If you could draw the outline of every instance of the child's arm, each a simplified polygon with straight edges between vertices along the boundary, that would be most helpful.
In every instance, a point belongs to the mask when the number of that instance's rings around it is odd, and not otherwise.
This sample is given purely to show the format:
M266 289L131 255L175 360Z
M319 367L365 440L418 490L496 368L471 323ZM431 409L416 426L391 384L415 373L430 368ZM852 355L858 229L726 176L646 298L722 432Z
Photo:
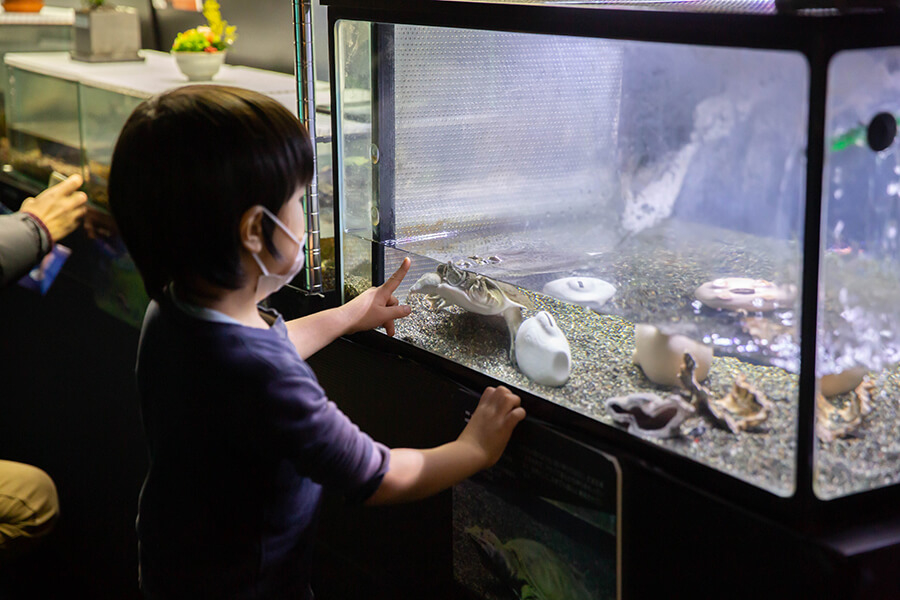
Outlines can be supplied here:
M394 336L394 320L410 315L409 305L400 305L393 293L402 281L410 267L410 260L406 257L396 272L380 286L370 288L343 306L312 314L287 323L288 333L291 340L301 357L307 358L342 335L371 329L383 325L388 335Z
M502 454L516 425L525 417L525 411L520 405L520 398L501 385L496 388L488 387L483 394L469 422L456 441L434 448L423 450L405 449L391 449L389 469L378 488L365 504L373 505L395 503L419 499L435 494L448 488L478 472L495 464Z

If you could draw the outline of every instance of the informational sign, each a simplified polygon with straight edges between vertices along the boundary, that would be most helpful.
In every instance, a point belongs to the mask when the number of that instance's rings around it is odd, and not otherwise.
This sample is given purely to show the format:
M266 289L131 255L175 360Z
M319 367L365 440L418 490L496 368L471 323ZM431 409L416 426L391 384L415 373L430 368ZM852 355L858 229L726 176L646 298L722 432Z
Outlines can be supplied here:
M621 475L617 461L612 457L580 442L551 427L528 419L520 423L506 452L498 465L453 488L453 578L475 598L487 600L515 600L525 598L548 598L572 600L619 599L619 530Z

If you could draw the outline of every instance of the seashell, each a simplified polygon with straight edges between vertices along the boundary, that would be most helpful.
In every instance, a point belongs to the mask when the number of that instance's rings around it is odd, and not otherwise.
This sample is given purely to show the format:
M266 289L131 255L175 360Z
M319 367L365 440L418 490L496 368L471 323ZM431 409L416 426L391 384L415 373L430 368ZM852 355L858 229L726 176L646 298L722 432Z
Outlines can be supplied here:
M827 397L831 397L847 393L856 388L862 383L866 372L864 367L857 366L835 373L823 375L820 379L819 384L820 392Z
M525 320L518 329L515 339L515 354L518 367L520 371L534 381L543 385L558 387L564 385L569 378L571 362L570 348L567 340L550 313L542 311L535 316Z
M548 282L543 288L543 294L568 302L584 306L592 310L598 311L616 292L616 287L612 284L600 279L583 277L567 277Z
M850 398L843 401L828 398L820 392L816 396L816 433L819 440L829 442L849 436L861 425L863 416L868 415L872 410L871 395L875 387L871 381L863 381L854 389L854 393Z
M739 277L730 277L717 279L703 284L695 290L695 297L708 307L736 311L740 310L748 312L766 312L781 308L788 308L792 307L797 297L797 287L793 285L777 285L767 280Z
M722 398L708 401L707 408L718 424L726 426L733 434L763 423L768 417L773 408L772 404L763 393L746 381L745 377L741 374L736 377L732 390Z
M685 336L663 334L654 326L646 324L636 324L635 329L635 350L633 356L633 362L641 367L648 379L660 385L675 386L682 385L679 377L684 361L684 354L690 354L696 363L694 375L698 382L705 380L708 376L713 356L712 348Z
M632 395L610 398L605 403L606 409L615 423L628 426L629 433L661 438L675 437L680 434L680 424L696 413L694 407L677 395L673 394L664 398L652 393L637 393Z

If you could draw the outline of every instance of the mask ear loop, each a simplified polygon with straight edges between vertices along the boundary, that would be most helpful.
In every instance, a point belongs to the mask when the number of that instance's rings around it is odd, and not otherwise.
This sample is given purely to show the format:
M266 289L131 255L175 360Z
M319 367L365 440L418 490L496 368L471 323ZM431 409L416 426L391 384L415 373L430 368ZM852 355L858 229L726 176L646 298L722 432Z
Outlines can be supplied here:
M258 256L258 253L252 253L251 255L253 259L256 263L264 276L269 276L270 273L261 260Z
M278 227L293 241L302 247L302 244L295 234L291 231L287 227L278 217L273 214L270 210L263 206L261 206L263 213L270 217Z

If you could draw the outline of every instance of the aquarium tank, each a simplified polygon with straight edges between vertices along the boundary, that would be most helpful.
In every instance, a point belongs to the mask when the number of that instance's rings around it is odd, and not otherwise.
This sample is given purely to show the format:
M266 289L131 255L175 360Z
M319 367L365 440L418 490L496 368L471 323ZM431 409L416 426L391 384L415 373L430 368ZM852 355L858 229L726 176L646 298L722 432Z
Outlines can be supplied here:
M897 483L900 448L892 433L900 387L898 324L900 173L896 142L900 49L866 49L837 52L828 66L827 98L816 98L817 73L803 48L786 44L693 43L684 32L658 40L564 32L565 26L468 24L463 20L353 18L352 1L331 2L348 9L333 18L336 226L340 255L337 283L343 302L386 278L408 257L413 266L395 295L413 308L410 317L395 322L397 339L664 450L783 498L797 493L801 420L800 372L815 370L815 411L811 490L823 501ZM597 22L623 10L612 3L567 3ZM802 319L815 321L815 365L803 353ZM824 138L810 139L811 124L826 112ZM775 3L760 1L744 12L775 13ZM818 293L808 282L810 264L819 271Z

